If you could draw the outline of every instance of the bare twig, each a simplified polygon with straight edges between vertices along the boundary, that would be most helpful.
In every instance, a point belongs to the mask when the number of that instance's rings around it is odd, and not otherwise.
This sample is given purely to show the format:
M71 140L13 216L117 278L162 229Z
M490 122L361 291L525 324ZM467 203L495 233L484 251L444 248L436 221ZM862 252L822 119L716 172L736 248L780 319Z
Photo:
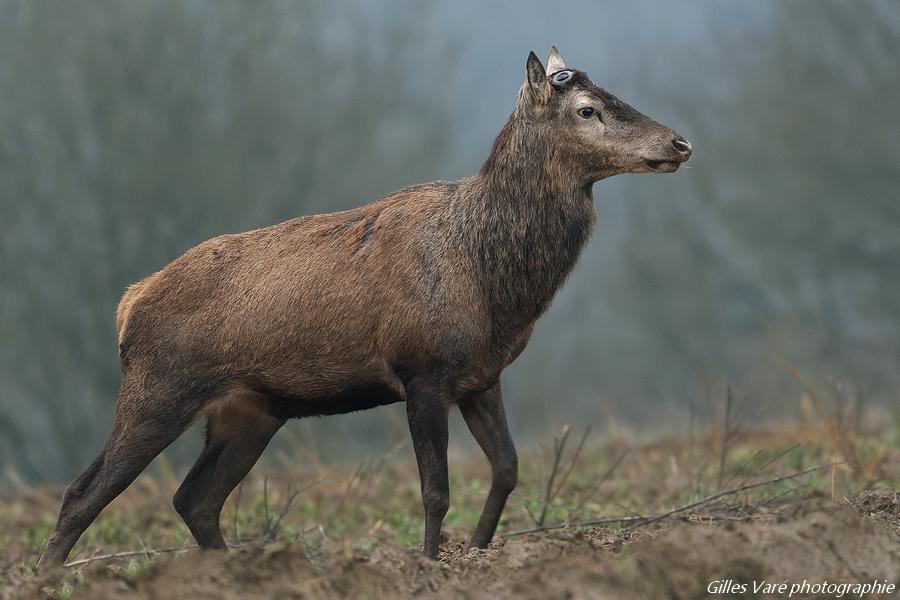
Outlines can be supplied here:
M693 473L691 480L694 493L698 495L702 493L703 486L702 485L702 479L703 473L705 473L709 465L709 457L704 456L697 466Z
M696 520L694 520L695 515L683 515L678 518L684 522L693 522L702 523L705 521L709 523L716 521L722 522L725 521L730 521L739 522L747 520L750 516L749 514L737 515L707 514L709 515L696 515Z
M325 477L320 478L305 486L297 490L292 492L289 486L288 495L281 510L271 525L265 532L261 540L261 545L264 546L270 541L277 531L280 524L283 519L287 514L293 502L297 496L324 481Z
M73 566L81 566L73 572L80 573L85 567L85 565L89 563L99 555L100 551L99 549L95 548L91 554L87 559L79 559L81 563ZM72 566L74 565L67 564L63 566Z
M832 464L821 465L788 475L773 478L751 484L748 484L713 494L695 502L660 514L629 526L626 530L631 530L663 519L674 514L680 513L714 501L725 496L737 494L752 489L795 479L806 474L829 467Z
M349 498L354 485L361 478L366 465L365 458L359 462L347 481L345 488L338 502L334 506L334 515L341 514L346 503Z
M150 556L171 553L185 552L199 548L198 544L187 544L179 546L151 549L146 548L141 541L142 549L138 550L132 550L106 554L96 554L87 558L75 560L64 564L65 567L75 567L98 561L119 559L137 556ZM230 549L247 547L257 544L264 545L269 541L261 537L259 540L251 539L245 542L227 545ZM323 481L326 477L322 477L292 494L293 498ZM318 529L323 539L326 537L322 525L316 525L303 531L304 535ZM280 522L280 518L274 523L273 528ZM280 517L288 512L284 508Z
M746 467L754 461L762 454L761 448L748 458L730 475L728 479L724 482L723 487L728 485L737 475L741 474Z
M365 459L363 459L357 466L351 475L347 482L342 499L341 504L342 504L345 498L349 495L354 484L357 480L361 478L361 475L365 466Z
M807 474L830 467L831 463L820 465L787 475L772 478L750 484L746 484L719 492L683 506L646 518L634 517L619 517L601 518L579 521L573 521L550 525L541 526L529 529L498 534L502 537L513 537L527 534L560 529L571 526L587 526L604 525L616 523L632 523L625 530L632 530L664 519L670 516L696 508L710 503L721 498L757 488L792 480Z
M557 483L557 479L568 439L571 432L571 425L565 425L562 434L559 438L554 438L554 460L546 484L540 514L536 519L529 509L528 511L537 526L542 526L545 521L547 512L565 485L579 458L591 429L590 425L586 427L584 432L567 465L562 471Z
M144 549L92 556L88 558L72 561L65 564L64 567L74 567L96 561L131 557L133 556L148 555L146 556L185 551L198 548L197 544L189 544L187 545L155 549Z
M275 521L270 522L268 515L266 518L266 522L261 537L261 545L264 546L269 542L274 535L278 525L283 517L288 511L296 496L300 492L292 492L292 484L288 484L287 494L284 505L278 516L276 517Z
M539 516L535 522L538 527L543 526L549 506L552 500L555 479L556 479L562 456L563 451L571 431L571 426L566 425L560 438L554 438L554 457L550 473L546 482L545 491L541 509Z
M631 516L627 517L618 517L600 518L582 521L571 521L550 525L541 526L527 529L501 533L497 534L498 537L515 537L528 534L561 529L571 526L594 526L623 523L627 523L641 520L642 517Z
M801 447L803 444L797 443L777 454L761 466L755 470L755 473L760 473L773 464L788 454ZM749 477L742 481L739 485L744 485L749 481Z
M807 399L814 410L822 420L825 430L843 457L843 463L850 467L855 477L860 477L862 468L857 450L850 433L843 428L840 405L837 412L828 412L822 405L816 393L801 377L798 371L793 365L786 363L784 367L790 376L794 378L804 391L803 398Z
M769 460L759 468L758 472L766 468L779 460L788 454L801 447L803 445L800 443L796 443L779 453Z
M339 500L334 506L333 514L340 514L347 503L355 495L354 502L360 505L372 492L372 486L365 485L380 473L384 471L392 457L407 445L407 440L400 440L387 452L375 459L364 459L359 462L347 481L343 492Z
M635 517L638 519L645 519L646 517L638 512L620 503L616 502L615 505L619 508L630 514L630 516Z
M728 446L731 436L731 425L733 401L732 390L730 384L727 387L723 429L721 434L720 445L719 468L716 489L718 490L722 488L724 475L725 463L727 458Z
M584 506L596 492L602 484L608 480L623 461L628 454L630 450L626 448L600 478L591 484L591 486L586 494L580 499L573 512L579 512Z
M754 512L758 508L770 505L777 500L785 496L808 487L809 483L805 483L795 486L793 486L787 489L749 505L746 509L750 512Z
M756 502L748 503L737 502L723 507L725 511L736 511L741 510L748 515L756 512L759 508L768 506L785 496L809 487L809 481L796 485L772 495L764 497Z
M563 474L555 491L551 499L551 503L556 498L565 485L576 463L585 444L587 438L591 430L591 426L589 424L585 429L585 430L567 467Z

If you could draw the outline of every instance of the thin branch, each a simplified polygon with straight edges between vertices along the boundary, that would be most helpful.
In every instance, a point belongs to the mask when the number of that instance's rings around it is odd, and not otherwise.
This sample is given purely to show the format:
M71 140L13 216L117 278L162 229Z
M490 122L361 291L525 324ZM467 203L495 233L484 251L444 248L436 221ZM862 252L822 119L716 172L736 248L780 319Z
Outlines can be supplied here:
M541 511L540 516L536 518L528 511L537 526L543 525L548 510L563 489L579 458L591 429L591 425L587 426L578 444L560 478L558 484L554 485L572 426L566 425L560 439L554 438L554 449L555 453L553 467L547 482L543 501L541 505Z
M746 467L753 462L762 454L762 450L758 449L755 453L745 460L729 477L722 485L727 486L737 475L741 474Z
M72 561L64 564L64 567L75 567L98 561L126 558L137 556L148 556L172 553L185 552L199 548L198 544L186 544L181 546L169 547L154 549L148 549L132 550L114 553L92 555L91 557ZM264 543L264 540L249 540L246 542L234 544L229 544L227 548L242 548L250 546L257 542ZM324 480L324 477L300 490L300 492L304 491ZM321 525L318 525L303 531L307 533L317 529L322 530Z
M623 461L630 451L631 450L626 448L602 476L598 481L593 482L587 493L581 498L576 506L572 511L578 513L584 506L596 492L602 484L608 480Z
M749 505L746 509L750 512L754 512L761 507L768 506L777 500L785 496L808 487L810 483L805 483L799 485L793 486L787 489Z
M342 495L335 508L334 513L336 515L341 513L346 502L356 481L361 479L364 468L365 470L366 462L364 458L363 460L359 462L357 466L347 481L346 486Z
M788 454L801 447L803 444L797 443L777 454L761 466L756 469L756 473L760 473L773 464ZM744 484L750 479L748 478L742 481L740 485Z
M552 496L554 488L554 484L559 468L564 447L571 432L571 426L567 425L563 429L561 438L554 438L554 458L551 470L546 483L544 497L539 517L536 521L536 526L543 526L549 506L552 500Z
M265 546L274 535L277 525L289 509L297 494L292 491L292 484L288 483L287 493L283 507L279 514L274 521L270 522L269 517L266 515L266 522L261 537L261 545Z
M761 466L759 470L763 470L775 462L779 460L788 454L801 447L803 445L800 443L796 443L776 455L771 459Z
M726 460L727 460L728 447L731 436L731 428L733 400L732 390L730 384L727 387L723 429L721 436L720 445L719 468L716 489L718 490L722 488Z
M793 486L772 495L764 497L756 502L748 503L741 503L740 501L724 506L723 509L727 511L742 511L748 515L755 513L759 508L769 506L774 502L786 496L809 487L809 481Z
M702 474L706 471L710 461L709 457L703 457L696 469L694 470L692 478L692 486L695 491L694 494L701 494L703 489L702 484Z
M146 556L185 551L198 548L197 544L190 544L181 546L156 549L145 549L128 551L94 556L69 562L64 565L66 567L74 567L96 561L123 558L144 555L148 555Z
M81 568L75 570L75 573L80 573L84 568L84 566L93 560L98 556L100 552L99 548L95 548L91 554L87 559L80 559L80 565L74 565L77 566L81 566ZM71 566L69 563L63 566Z
M289 490L283 507L271 525L264 534L261 541L261 545L264 546L270 541L277 531L280 524L283 519L287 514L293 502L297 496L324 481L325 477L320 478L305 486L293 492Z
M641 520L643 517L632 517L619 517L601 518L582 521L573 521L550 525L541 526L527 529L501 533L497 534L498 537L509 538L528 534L561 529L571 526L594 526L623 523L627 523Z
M748 490L779 483L783 481L792 480L815 471L830 467L831 463L810 468L788 475L773 478L751 484L748 484L713 494L695 502L689 504L655 516L630 526L625 530L632 530L638 527L659 521L669 516L689 510L696 507L710 503L720 498L730 495L734 495Z
M365 459L363 459L357 466L351 475L346 484L345 490L343 496L345 498L349 495L355 481L360 478L362 472L365 467Z
M640 519L645 519L646 517L638 512L620 503L617 502L613 504L628 513L633 517Z
M832 463L828 463L790 474L740 486L719 492L683 506L647 518L633 517L621 517L601 518L579 521L566 522L553 525L541 526L524 530L502 533L498 537L513 537L527 534L560 529L571 526L592 526L619 523L633 523L624 530L630 530L656 522L671 516L712 502L726 496L738 494L745 491L794 479L810 473L830 467Z
M555 499L563 488L576 463L585 444L587 438L591 430L591 426L589 424L585 429L585 430L579 443L566 469L563 474L555 491L551 499L551 503Z

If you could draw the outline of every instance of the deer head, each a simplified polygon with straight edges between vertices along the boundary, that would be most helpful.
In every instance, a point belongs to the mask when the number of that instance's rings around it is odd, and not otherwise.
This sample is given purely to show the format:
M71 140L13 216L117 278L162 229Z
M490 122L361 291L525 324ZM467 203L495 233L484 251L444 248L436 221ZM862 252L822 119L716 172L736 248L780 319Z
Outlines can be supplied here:
M623 173L666 173L675 171L690 158L692 151L690 143L673 130L648 117L593 83L585 72L568 67L556 48L552 47L545 68L533 52L528 56L525 81L521 89L514 117L524 120L537 136L541 137L549 153L550 169L585 184Z

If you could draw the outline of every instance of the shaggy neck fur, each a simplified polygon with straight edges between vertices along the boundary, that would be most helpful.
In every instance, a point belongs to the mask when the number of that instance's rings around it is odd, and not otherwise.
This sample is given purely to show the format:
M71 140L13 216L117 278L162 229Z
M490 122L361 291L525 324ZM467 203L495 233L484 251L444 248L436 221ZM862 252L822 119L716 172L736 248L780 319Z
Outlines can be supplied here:
M493 335L501 344L513 342L548 306L556 292L571 271L592 230L595 219L590 184L580 181L566 170L549 143L547 127L530 121L517 111L499 134L488 158L478 175L468 181L460 195L461 235L466 238L464 247L472 249L471 266L478 275L492 313Z

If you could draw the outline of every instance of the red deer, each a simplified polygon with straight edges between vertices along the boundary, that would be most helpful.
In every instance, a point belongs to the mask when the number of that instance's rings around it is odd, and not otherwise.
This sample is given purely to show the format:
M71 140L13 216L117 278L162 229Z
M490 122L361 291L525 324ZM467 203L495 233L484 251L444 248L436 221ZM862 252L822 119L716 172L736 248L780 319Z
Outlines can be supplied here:
M455 182L434 182L403 189L368 205L342 212L296 218L263 229L209 239L127 290L117 312L121 380L112 432L100 455L65 491L57 523L39 564L62 564L79 537L107 504L123 491L158 454L201 417L207 421L205 447L175 495L173 504L201 548L226 548L218 520L225 501L287 419L349 412L404 401L420 477L425 516L424 555L434 559L438 553L441 525L449 506L447 453L449 409L455 404L491 464L493 481L470 545L483 548L491 541L507 499L517 481L517 457L503 410L500 374L525 348L534 326L573 267L595 224L591 184L616 174L673 172L692 155L688 141L595 85L584 72L568 68L554 47L546 69L531 52L517 103L478 175Z

